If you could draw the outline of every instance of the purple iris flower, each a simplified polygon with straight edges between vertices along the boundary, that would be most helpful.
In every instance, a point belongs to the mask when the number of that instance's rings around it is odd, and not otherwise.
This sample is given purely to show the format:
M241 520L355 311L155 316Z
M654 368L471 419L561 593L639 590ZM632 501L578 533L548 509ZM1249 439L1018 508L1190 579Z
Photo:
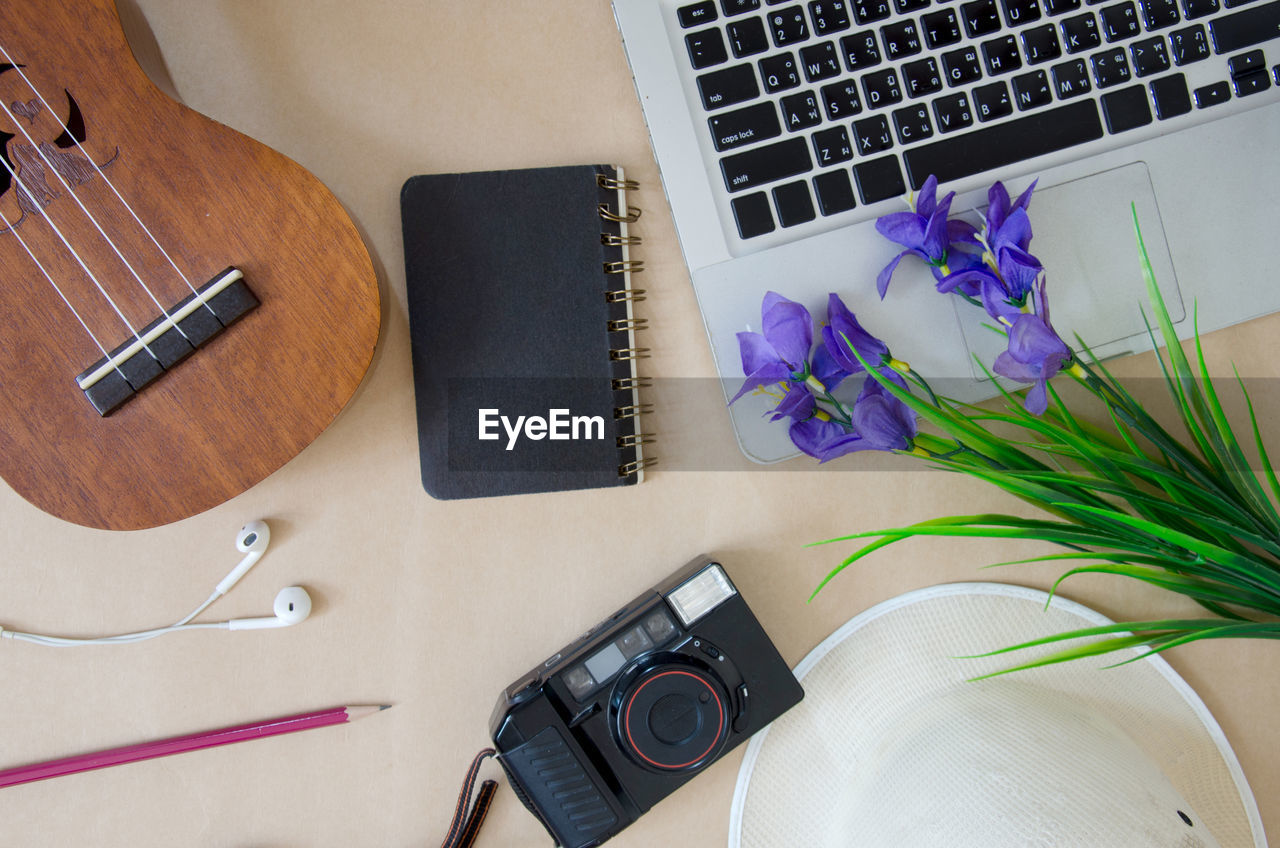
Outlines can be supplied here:
M1072 360L1071 351L1053 329L1049 321L1048 308L1042 280L1035 290L1036 300L1036 314L1020 314L1013 322L1008 333L1009 340L1008 349L999 355L992 366L997 374L1022 382L1033 384L1026 397L1025 408L1034 415L1043 414L1047 407L1047 382Z
M889 348L884 343L867 332L837 294L830 292L828 303L828 322L821 332L823 344L821 349L846 376L864 371L864 367L850 349L850 345L867 361L877 366L889 356ZM823 381L830 389L834 385Z
M852 432L837 422L816 416L805 419L794 420L790 428L790 436L794 444L803 452L825 462L850 453L865 450L909 450L916 434L916 418L909 408L889 392L876 379L868 378L851 412Z
M743 371L748 376L737 394L731 399L732 403L748 392L760 387L788 381L802 382L809 374L809 354L812 343L812 320L807 310L801 305L771 291L766 293L762 303L762 333L742 332L737 334Z
M965 221L947 221L954 192L949 193L940 201L936 199L937 179L931 175L917 193L915 212L892 213L881 217L876 222L876 230L892 241L907 249L895 256L877 277L877 290L883 300L893 272L902 259L909 254L918 255L931 265L937 278L945 276L940 269L945 265L952 242L971 240L975 229Z
M1038 179L1034 182L1011 204L1008 192L1001 182L997 181L988 190L988 209L986 215L987 240L993 252L1008 244L1014 245L1026 251L1032 235L1027 209Z

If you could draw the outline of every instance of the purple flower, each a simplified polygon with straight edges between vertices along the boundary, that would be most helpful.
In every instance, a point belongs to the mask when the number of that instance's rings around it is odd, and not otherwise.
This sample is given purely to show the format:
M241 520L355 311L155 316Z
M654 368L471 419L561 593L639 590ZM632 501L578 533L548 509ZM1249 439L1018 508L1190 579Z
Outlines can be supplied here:
M802 382L809 374L809 354L812 343L812 320L807 310L801 305L771 291L765 294L762 304L762 333L744 332L738 334L743 373L747 376L740 390L730 401L731 404L752 389L787 381Z
M902 259L909 254L918 255L932 266L936 277L942 278L944 274L940 269L945 265L952 242L972 240L974 228L964 221L947 221L954 192L948 194L940 201L936 200L937 180L931 175L917 193L915 212L892 213L881 217L876 222L876 229L888 239L907 249L893 258L877 277L877 289L882 299L885 295L892 274Z
M1029 218L1026 211L1037 181L1033 182L1017 199L1011 203L1008 192L1000 181L995 181L988 191L988 208L986 216L987 241L993 252L1007 244L1015 245L1026 251L1032 236Z
M871 335L861 326L856 317L835 293L830 293L828 303L828 323L821 331L823 347L832 361L847 375L859 373L865 370L862 364L853 353L850 346L866 360L877 365L889 356L889 348L880 340Z
M894 396L873 378L867 378L851 413L852 429L816 412L811 418L795 418L790 427L790 436L794 444L803 452L824 462L851 453L864 450L894 451L910 449L917 431L915 416L905 404Z
M1009 348L1000 354L994 362L993 369L997 374L1022 382L1033 384L1026 397L1025 408L1033 414L1040 415L1047 409L1047 382L1072 360L1071 351L1049 324L1048 308L1044 296L1044 284L1042 280L1035 290L1038 314L1020 314L1009 329Z

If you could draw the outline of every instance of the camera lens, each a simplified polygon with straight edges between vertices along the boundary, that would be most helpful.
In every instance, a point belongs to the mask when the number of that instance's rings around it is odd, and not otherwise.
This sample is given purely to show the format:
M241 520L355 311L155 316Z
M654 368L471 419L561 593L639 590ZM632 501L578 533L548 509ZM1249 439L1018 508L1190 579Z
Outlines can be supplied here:
M634 681L622 698L618 713L618 734L624 749L643 766L662 771L685 771L697 769L712 761L727 739L730 716L727 696L722 686L714 677L691 665L667 664L649 669Z

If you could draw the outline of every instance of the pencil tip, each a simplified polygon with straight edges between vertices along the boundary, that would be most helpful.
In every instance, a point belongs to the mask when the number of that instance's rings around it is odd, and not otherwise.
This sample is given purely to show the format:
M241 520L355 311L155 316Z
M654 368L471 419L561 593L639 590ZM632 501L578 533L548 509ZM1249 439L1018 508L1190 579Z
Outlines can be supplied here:
M385 710L390 708L392 705L389 704L379 705L379 711Z

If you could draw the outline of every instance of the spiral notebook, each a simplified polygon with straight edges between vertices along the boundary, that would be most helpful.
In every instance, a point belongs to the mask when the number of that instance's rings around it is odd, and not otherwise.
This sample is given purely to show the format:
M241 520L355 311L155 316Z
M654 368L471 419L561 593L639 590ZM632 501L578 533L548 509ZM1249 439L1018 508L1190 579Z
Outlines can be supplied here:
M640 427L641 416L651 408L638 397L646 382L637 373L636 362L646 354L635 338L646 322L631 311L643 294L630 283L643 264L631 255L640 238L627 231L640 213L626 198L637 186L613 166L598 165L417 176L407 180L400 195L422 479L426 492L442 500L635 484L655 459L644 452L651 439Z

